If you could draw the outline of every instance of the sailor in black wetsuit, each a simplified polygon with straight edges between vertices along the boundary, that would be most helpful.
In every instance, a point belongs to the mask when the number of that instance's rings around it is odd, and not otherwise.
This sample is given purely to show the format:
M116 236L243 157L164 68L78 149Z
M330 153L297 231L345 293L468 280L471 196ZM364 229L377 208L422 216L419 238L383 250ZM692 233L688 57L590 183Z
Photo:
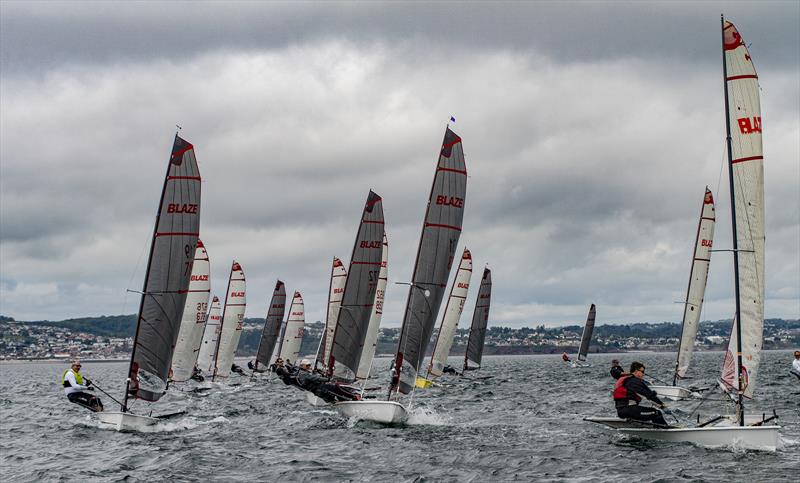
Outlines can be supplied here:
M658 398L656 392L652 391L644 380L645 366L638 362L632 362L630 369L630 374L620 377L617 381L613 394L618 416L623 419L633 419L643 421L649 421L662 426L668 426L661 411L655 408L638 406L643 396L657 404L663 409L667 406Z
M624 370L620 364L619 360L615 359L612 360L612 365L610 371L610 373L615 380L619 379L621 376L625 374Z
M300 369L297 375L298 386L302 389L309 391L328 402L348 401L360 399L358 393L348 390L345 386L341 386L335 383L330 382L330 378L315 372L311 371L311 362L307 359L303 359L300 364Z

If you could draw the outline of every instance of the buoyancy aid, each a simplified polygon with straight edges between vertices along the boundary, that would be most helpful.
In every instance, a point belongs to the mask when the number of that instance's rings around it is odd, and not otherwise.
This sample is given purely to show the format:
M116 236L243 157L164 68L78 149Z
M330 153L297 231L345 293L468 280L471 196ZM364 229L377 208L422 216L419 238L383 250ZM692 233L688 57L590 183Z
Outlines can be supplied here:
M71 368L66 370L62 373L61 380L61 385L64 387L71 387L70 383L66 380L66 376L68 372L72 370ZM73 372L74 376L75 374L75 379L78 385L84 385L83 376L78 372Z
M631 375L627 375L619 378L616 382L615 387L613 393L613 400L630 400L629 393L628 389L624 385L627 380L631 377L636 377ZM633 398L637 402L641 401L641 397L637 394L633 392Z

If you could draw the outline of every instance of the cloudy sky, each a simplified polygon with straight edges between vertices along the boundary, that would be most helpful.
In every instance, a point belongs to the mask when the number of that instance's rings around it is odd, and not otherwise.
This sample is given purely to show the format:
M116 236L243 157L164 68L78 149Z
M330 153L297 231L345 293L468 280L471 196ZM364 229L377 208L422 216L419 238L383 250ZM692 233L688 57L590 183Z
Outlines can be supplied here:
M139 297L125 291L141 287L159 194L176 124L194 145L203 178L201 236L212 260L212 291L223 296L231 260L240 261L248 279L248 317L263 317L276 277L304 295L309 320L323 319L331 256L349 257L361 210L369 188L383 196L390 248L388 289L383 326L399 326L408 288L392 283L410 279L428 193L446 122L455 115L454 129L462 138L469 174L462 244L471 249L476 267L473 288L485 263L493 269L492 326L556 325L584 321L589 304L597 303L598 323L680 320L703 191L708 184L717 199L716 249L731 247L721 66L720 12L736 24L750 48L762 87L766 191L766 317L800 317L800 2L739 2L319 3L213 2L3 2L0 13L0 313L24 320L134 313ZM723 251L713 255L703 320L729 318L733 311L732 257ZM461 325L468 326L476 292L472 290Z

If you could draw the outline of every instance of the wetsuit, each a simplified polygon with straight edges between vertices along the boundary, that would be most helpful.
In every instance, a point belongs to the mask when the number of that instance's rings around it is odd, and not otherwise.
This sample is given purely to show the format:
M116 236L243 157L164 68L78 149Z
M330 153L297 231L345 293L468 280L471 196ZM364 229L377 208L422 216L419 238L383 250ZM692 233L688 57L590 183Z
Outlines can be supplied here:
M458 373L455 369L448 365L443 368L442 371L443 374L449 374L458 375Z
M83 406L92 411L97 412L103 411L103 405L98 397L82 391L94 389L89 387L90 383L87 379L87 385L81 384L85 381L80 373L75 373L72 369L68 369L62 376L62 383L66 395L69 401Z
M286 385L292 385L300 387L297 376L298 376L298 372L293 366L275 365L274 371L281 379Z
M614 392L614 396L615 404L618 416L623 419L633 419L643 421L649 421L658 425L667 426L668 425L662 414L658 409L638 406L643 396L659 405L663 405L663 402L658 398L656 393L650 389L646 382L639 378L634 376L624 376L617 381Z
M610 368L610 373L611 375L615 380L620 378L624 373L624 369L620 366L612 366L611 370Z
M297 377L299 387L312 393L328 402L359 400L359 395L335 383L331 383L329 378L319 374L303 370L300 370Z

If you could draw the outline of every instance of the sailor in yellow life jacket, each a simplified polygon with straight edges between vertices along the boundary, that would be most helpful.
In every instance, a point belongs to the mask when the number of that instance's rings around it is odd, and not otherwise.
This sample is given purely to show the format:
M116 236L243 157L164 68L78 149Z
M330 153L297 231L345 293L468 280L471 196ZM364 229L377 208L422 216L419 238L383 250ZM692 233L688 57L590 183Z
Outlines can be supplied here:
M95 412L103 411L103 405L99 398L84 391L92 391L95 389L91 386L92 382L83 377L80 373L81 364L79 360L73 360L70 369L65 370L61 377L61 383L64 388L65 393L69 401L85 407Z

